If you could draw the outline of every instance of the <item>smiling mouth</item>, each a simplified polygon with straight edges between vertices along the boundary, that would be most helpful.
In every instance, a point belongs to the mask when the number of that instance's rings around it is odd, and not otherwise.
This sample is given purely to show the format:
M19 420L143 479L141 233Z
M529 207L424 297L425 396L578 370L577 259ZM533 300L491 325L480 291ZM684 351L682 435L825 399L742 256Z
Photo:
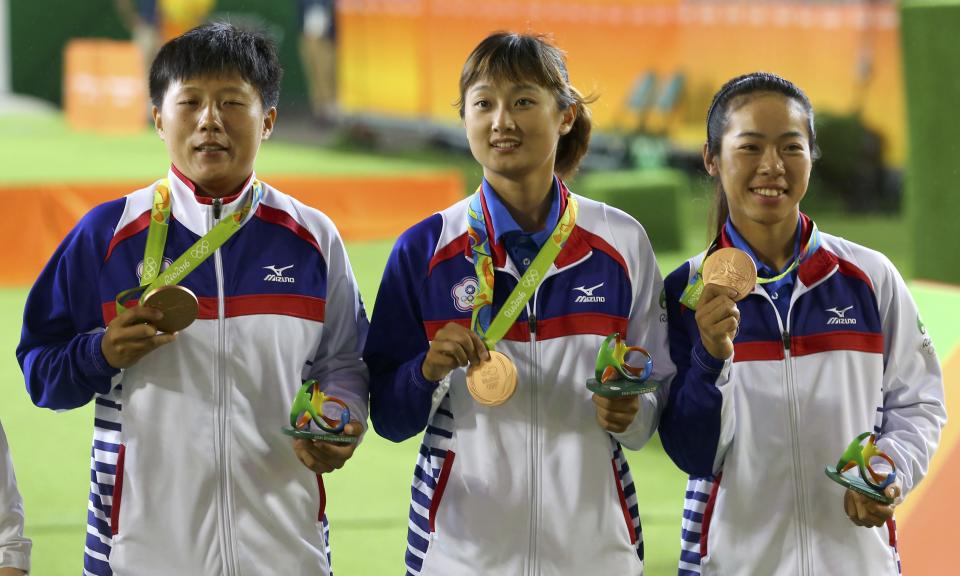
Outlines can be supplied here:
M765 197L770 198L775 198L780 196L786 194L786 190L777 188L751 188L750 191L755 194Z
M520 147L520 143L516 141L499 141L497 142L492 142L491 145L494 149L503 150L511 150Z

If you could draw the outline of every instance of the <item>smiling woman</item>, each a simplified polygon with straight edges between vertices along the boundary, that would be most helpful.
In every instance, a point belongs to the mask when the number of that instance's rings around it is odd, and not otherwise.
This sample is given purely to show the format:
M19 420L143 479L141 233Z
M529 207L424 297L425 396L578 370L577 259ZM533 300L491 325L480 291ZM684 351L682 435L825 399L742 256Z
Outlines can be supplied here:
M883 254L823 232L800 209L817 152L813 110L805 94L797 86L771 73L754 73L729 80L715 96L709 111L703 163L717 182L717 238L706 251L688 260L666 278L666 292L671 354L678 369L660 425L660 435L667 453L690 477L686 493L679 571L681 575L786 573L795 574L841 573L900 574L894 509L923 478L945 422L943 382L937 358L925 336L916 306L899 273ZM896 463L895 481L884 492L893 504L884 504L833 483L824 473L851 439L865 432L876 433L878 446ZM724 251L738 255L758 271L746 295L711 280L707 271Z
M633 480L622 448L640 449L652 436L664 398L662 391L613 399L590 394L585 381L594 375L598 348L614 332L647 349L654 358L654 380L669 380L672 374L659 302L662 283L646 232L630 215L572 193L562 179L573 174L587 150L591 126L589 110L570 82L563 53L542 37L498 32L484 39L467 58L460 77L460 110L472 154L484 171L476 194L411 227L398 239L384 273L364 355L371 372L371 417L378 434L396 442L424 433L412 487L405 565L409 574L459 574L582 573L637 576L643 572L643 542Z

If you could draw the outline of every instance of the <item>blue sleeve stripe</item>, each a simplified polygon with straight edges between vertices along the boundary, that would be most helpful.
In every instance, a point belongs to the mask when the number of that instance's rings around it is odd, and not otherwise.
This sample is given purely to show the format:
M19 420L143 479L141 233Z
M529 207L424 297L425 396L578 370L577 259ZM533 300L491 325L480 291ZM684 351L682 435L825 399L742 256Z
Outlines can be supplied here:
M685 498L689 500L695 500L706 503L709 499L709 494L697 491L685 491Z
M680 556L680 560L686 563L700 565L701 561L701 557L699 553L694 552L686 550L682 550Z
M693 522L701 523L703 519L703 514L699 512L693 510L685 509L683 513L683 518L689 520Z
M119 453L120 445L118 444L103 441L99 440L93 440L93 448L101 451L115 453Z
M427 434L442 436L442 437L450 439L453 437L453 433L451 431L447 430L431 425L427 427Z
M686 530L682 530L681 535L682 540L687 542L694 543L699 543L701 534L697 532Z

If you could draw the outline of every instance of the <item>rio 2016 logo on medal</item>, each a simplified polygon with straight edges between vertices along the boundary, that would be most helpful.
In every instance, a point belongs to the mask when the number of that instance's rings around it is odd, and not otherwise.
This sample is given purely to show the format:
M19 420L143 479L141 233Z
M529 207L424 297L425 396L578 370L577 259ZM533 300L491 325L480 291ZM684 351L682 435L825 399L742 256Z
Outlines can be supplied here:
M490 360L476 365L471 365L467 372L467 387L472 397L480 404L487 406L499 406L508 400L514 393L517 383L517 370L515 365L506 355L494 350L490 350Z

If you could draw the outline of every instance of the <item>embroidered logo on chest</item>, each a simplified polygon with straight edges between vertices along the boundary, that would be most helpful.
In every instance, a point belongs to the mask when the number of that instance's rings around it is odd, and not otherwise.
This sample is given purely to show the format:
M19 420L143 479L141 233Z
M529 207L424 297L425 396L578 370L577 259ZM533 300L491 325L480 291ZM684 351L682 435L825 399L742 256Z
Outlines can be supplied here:
M836 316L829 317L827 321L827 325L857 325L857 318L847 318L845 314L853 308L852 305L844 308L835 307L824 310L828 312L832 313Z
M604 295L594 294L597 289L603 287L604 283L602 282L590 288L585 287L585 285L573 288L573 292L581 292L575 299L575 303L602 303L606 301Z
M465 277L451 289L451 295L456 309L462 312L468 312L472 311L474 300L479 289L477 278L469 277Z
M271 272L263 277L263 281L282 283L295 283L295 278L291 276L285 276L284 273L295 265L290 265L282 267L275 265L269 265L262 268Z

